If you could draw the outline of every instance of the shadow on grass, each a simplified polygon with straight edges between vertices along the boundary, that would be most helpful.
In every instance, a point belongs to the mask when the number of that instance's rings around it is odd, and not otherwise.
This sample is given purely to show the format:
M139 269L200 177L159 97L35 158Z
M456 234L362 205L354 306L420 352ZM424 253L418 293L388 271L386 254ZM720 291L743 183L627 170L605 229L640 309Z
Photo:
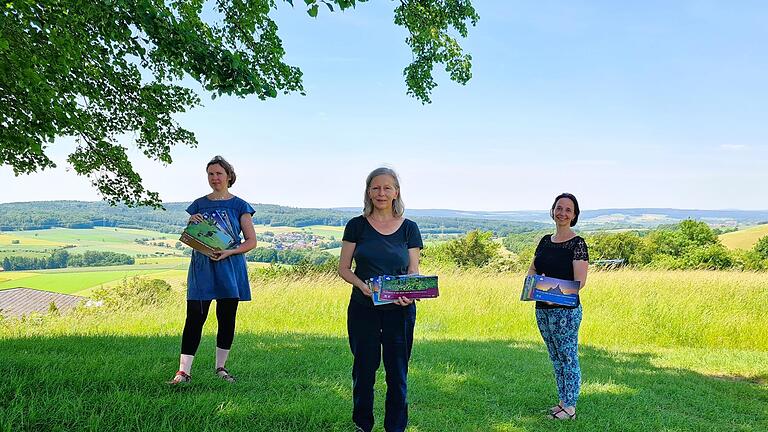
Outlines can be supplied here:
M351 431L351 358L345 338L308 335L237 334L229 368L240 380L233 385L218 380L213 373L213 337L205 336L192 372L193 383L178 389L164 384L177 368L179 337L64 337L3 340L0 347L0 429L4 430L80 430ZM584 383L576 422L552 422L542 413L557 400L550 362L542 345L512 341L419 341L414 348L409 383L411 431L536 431L540 430L703 431L768 431L768 388L748 382L723 380L687 371L654 367L651 354L624 354L584 347L580 348ZM382 430L384 386L382 373L377 384L377 430Z

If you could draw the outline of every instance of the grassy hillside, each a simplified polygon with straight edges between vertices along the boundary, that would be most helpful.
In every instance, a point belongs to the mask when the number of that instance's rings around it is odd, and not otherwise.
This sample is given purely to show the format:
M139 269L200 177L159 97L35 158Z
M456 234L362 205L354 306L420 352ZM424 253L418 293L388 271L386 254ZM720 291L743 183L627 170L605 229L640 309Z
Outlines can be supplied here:
M542 412L557 399L549 360L534 324L532 304L517 301L521 276L441 270L441 298L419 302L415 344L409 376L410 432L449 431L661 431L763 431L768 429L768 321L763 317L768 298L768 275L755 273L622 271L593 273L583 294L584 318L580 337L583 386L578 421L553 424ZM253 283L254 301L241 306L230 368L241 380L232 386L212 376L215 321L211 312L189 387L173 390L163 384L177 368L180 334L183 323L183 292L178 292L174 301L157 307L86 311L76 315L0 324L0 430L98 430L351 431L350 355L346 337L345 316L350 287L336 277L314 276L298 280L258 280ZM377 431L381 431L384 389L382 372L377 383Z
M745 229L723 234L719 236L720 239L724 245L731 249L752 249L759 239L765 236L768 236L768 224L762 224Z
M174 286L181 287L186 278L190 258L164 257L142 258L134 265L98 267L53 269L45 270L6 272L0 273L0 290L23 287L84 296L89 296L93 289L104 286L109 287L120 283L123 279L135 276L144 276L166 280ZM270 265L265 263L248 263L249 268L264 267Z
M78 229L57 228L40 230L20 231L12 231L0 233L0 260L6 256L15 255L45 257L55 250L69 245L68 252L78 254L88 251L106 251L122 253L134 256L141 255L182 255L182 251L173 247L178 240L179 235L162 233L148 230L116 228L100 228ZM150 241L158 244L140 244L135 241L143 239L155 239Z
M40 230L1 232L0 237L0 260L6 256L48 257L54 250L67 246L73 246L67 249L71 253L78 254L87 251L105 251L122 253L134 256L182 256L184 251L175 248L179 235L147 230L118 228L100 228L80 229L56 228ZM257 233L271 232L276 234L297 233L312 234L326 240L341 239L344 228L324 225L315 225L298 228L285 226L275 227L264 225L254 225ZM271 247L271 243L260 241L258 246ZM136 241L150 239L143 244Z

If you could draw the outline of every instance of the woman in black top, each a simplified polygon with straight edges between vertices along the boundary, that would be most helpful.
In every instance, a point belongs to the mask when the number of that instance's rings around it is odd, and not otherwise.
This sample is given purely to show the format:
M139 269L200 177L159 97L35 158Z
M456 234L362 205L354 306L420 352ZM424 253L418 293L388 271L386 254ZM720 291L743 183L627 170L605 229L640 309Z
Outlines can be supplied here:
M578 355L578 331L582 317L582 308L581 303L574 307L561 306L544 302L536 302L536 318L538 327L547 347L553 366L560 402L549 411L553 419L576 419L576 404L580 390L581 376ZM578 221L579 211L578 202L573 194L564 193L555 198L550 214L556 225L556 234L543 236L536 249L533 261L528 271L529 275L539 274L560 279L579 281L581 290L585 286L588 268L588 250L584 239L576 235L572 229Z
M354 357L352 373L353 383L353 421L358 431L371 432L374 423L373 408L375 376L383 356L387 386L384 426L387 432L400 432L405 430L408 418L407 403L407 371L413 340L413 334L416 316L416 306L412 300L402 297L392 304L373 306L371 291L365 281L375 276L390 275L419 274L419 255L423 245L418 226L413 222L403 217L404 208L400 193L399 181L395 172L388 168L378 168L369 174L366 181L363 215L351 219L345 227L339 266L339 275L353 286L348 312L347 323L350 347ZM355 271L351 270L353 258L355 262Z

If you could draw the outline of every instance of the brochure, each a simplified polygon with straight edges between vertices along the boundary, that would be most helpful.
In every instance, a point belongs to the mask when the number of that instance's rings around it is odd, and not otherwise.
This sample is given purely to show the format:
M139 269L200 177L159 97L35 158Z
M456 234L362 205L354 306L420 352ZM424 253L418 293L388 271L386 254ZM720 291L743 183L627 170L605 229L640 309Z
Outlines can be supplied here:
M373 301L385 302L383 301L391 302L401 297L413 299L434 298L439 296L437 276L415 275L403 275L399 276L383 275L372 279L373 291L376 297Z
M372 300L375 306L394 303L394 300L382 300L380 297L380 277L376 277L367 280L366 282L368 286L372 293Z
M240 242L239 236L232 233L230 228L227 223L226 213L215 210L210 212L202 213L204 219L199 223L191 223L186 227L181 236L180 241L186 244L196 250L210 257L214 256L215 252L237 246Z
M579 294L580 281L565 280L539 275L528 275L525 279L521 295L521 301L543 301L565 306L577 306L579 302Z

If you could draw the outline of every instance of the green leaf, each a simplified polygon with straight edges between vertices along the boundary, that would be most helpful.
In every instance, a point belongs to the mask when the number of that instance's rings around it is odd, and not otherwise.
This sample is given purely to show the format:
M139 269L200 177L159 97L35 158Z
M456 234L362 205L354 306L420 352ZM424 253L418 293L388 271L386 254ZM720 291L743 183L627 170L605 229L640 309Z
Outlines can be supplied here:
M317 17L318 13L318 9L319 9L317 4L313 5L307 12L312 18Z
M334 11L332 4L327 2L324 2L331 12L335 12Z

